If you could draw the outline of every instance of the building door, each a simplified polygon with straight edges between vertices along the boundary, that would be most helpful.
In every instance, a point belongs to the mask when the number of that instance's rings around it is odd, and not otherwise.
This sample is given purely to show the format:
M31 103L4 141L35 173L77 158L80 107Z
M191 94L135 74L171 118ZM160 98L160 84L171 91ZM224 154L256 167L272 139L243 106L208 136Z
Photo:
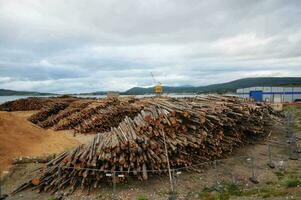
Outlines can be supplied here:
M262 91L250 91L250 97L252 98L256 101L262 101Z

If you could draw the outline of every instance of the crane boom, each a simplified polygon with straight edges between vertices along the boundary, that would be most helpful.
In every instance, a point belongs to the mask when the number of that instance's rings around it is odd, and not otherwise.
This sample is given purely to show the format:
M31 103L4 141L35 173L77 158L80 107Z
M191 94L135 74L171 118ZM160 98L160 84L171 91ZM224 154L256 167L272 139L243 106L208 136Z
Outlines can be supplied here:
M154 83L156 84L157 83L155 78L152 72L150 72Z

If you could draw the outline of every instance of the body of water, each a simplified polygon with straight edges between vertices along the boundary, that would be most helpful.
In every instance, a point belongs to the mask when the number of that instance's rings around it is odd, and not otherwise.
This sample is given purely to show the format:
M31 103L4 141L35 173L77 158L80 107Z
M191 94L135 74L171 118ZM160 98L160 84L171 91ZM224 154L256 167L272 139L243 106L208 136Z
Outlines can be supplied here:
M0 104L4 103L8 101L13 101L18 99L27 98L31 96L0 96Z

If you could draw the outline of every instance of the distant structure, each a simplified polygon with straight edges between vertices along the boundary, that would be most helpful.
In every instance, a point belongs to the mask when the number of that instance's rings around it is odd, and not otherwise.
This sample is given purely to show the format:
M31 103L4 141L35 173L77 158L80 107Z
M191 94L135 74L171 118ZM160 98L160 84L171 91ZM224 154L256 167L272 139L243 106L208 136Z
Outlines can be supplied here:
M151 75L153 79L154 84L155 82L154 91L157 96L161 96L163 92L163 87L161 83L162 82L157 82L152 72L151 71Z
M237 89L237 93L240 97L245 98L251 98L255 100L256 101L263 101L276 103L287 102L294 102L298 100L301 101L301 87L251 87L249 88L245 88Z

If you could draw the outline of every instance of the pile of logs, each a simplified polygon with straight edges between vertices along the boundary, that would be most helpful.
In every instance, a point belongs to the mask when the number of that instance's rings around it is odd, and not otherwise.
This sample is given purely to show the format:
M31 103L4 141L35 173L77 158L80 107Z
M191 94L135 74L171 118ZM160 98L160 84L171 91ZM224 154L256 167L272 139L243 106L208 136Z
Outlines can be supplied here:
M88 100L89 101L76 101L70 104L66 109L62 110L56 114L52 113L52 115L45 120L40 122L41 123L37 124L43 128L49 128L55 125L65 118L75 113L79 112L86 107L92 102ZM40 113L43 112L42 110Z
M111 127L115 127L127 116L131 118L137 115L138 112L142 109L143 105L139 103L137 103L137 99L131 98L127 98L120 100L113 98L107 98L105 99L94 100L88 99L86 100L82 99L69 103L55 103L48 107L43 109L37 113L29 117L28 120L38 125L43 128L52 128L55 130L68 130L73 129L77 132L82 133L93 133L109 131Z
M78 112L73 113L59 121L58 123L54 125L54 129L57 130L61 130L72 129L77 126L81 123L86 119L88 119L93 115L97 113L101 110L111 105L115 105L118 104L118 101L114 100L115 101L112 101L109 99L105 100L103 100L98 102L94 102L90 104L86 107L82 109Z
M48 118L50 116L54 114L56 114L60 111L65 109L69 105L66 103L56 103L51 106L47 108L46 108L39 112L29 117L28 120L32 122L33 123L37 124L42 122Z
M213 96L199 98L179 99L165 98L149 99L147 105L133 118L126 117L117 127L111 128L109 132L98 133L89 145L82 145L70 151L64 152L46 164L39 178L34 179L16 189L14 193L29 188L39 191L48 191L55 192L59 189L68 189L72 192L79 188L91 189L91 187L100 187L101 183L112 180L105 174L115 171L126 176L135 176L141 180L146 180L150 174L155 174L166 172L168 165L168 159L171 168L183 167L207 161L225 157L235 148L261 139L267 135L266 127L278 117L267 105L241 102L236 98Z
M68 104L72 103L72 102L80 99L81 98L71 97L27 97L29 98L20 99L6 102L0 105L0 110L5 111L20 111L39 110L49 108L55 104L60 103L64 103Z
M2 104L0 106L0 110L7 111L22 111L35 110L39 110L43 108L43 107L47 107L51 105L52 104L52 100L44 98L31 97L29 98L23 99L19 99L14 101L10 101Z
M75 131L81 133L93 133L95 134L99 132L104 132L108 131L113 127L117 127L122 120L126 117L128 117L132 118L136 116L140 110L141 108L128 104L130 105L125 105L109 106L108 108L100 110L95 114L91 116L92 117L88 119L84 119L80 124L75 127Z

